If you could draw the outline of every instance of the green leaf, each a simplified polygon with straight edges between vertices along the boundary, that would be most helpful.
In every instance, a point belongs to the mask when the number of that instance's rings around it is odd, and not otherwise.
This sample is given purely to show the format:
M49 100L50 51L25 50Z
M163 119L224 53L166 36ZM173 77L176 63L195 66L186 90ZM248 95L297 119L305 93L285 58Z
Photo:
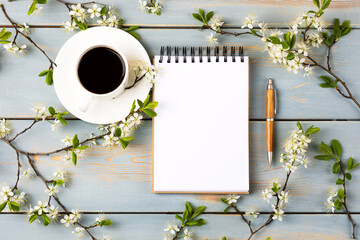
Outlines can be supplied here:
M99 224L100 227L105 226L110 226L114 223L109 219L107 219L100 221Z
M189 214L189 218L192 217L193 211L193 210L189 202L187 200L185 206L186 206L186 210L187 209Z
M291 49L295 46L296 40L296 35L293 35L291 39L291 42L289 46L290 46L290 50Z
M313 0L314 5L319 8L320 8L320 5L319 0Z
M89 148L89 146L85 145L81 146L80 146L75 149L84 150L85 150Z
M29 219L29 223L31 223L35 221L38 217L38 215L36 214L34 214L30 216Z
M227 205L229 205L227 200L224 198L220 198L221 201Z
M352 179L352 175L349 173L345 173L345 175L346 179L350 181Z
M347 27L341 31L341 35L344 36L348 34L352 29L352 27Z
M194 212L191 218L193 219L202 214L203 214L206 209L206 208L205 206L201 206L197 208Z
M138 99L137 100L138 104L140 108L141 109L142 109L144 105L142 101Z
M175 216L176 220L177 218L180 222L181 220L182 225L183 223L184 222L182 217L177 214Z
M125 141L120 138L119 140L124 150L127 146L128 146L129 142Z
M332 167L332 171L334 174L338 174L340 171L340 163L339 162L335 162Z
M46 216L48 215L44 214L42 216L43 221L43 225L45 226L49 225L50 221L50 219Z
M300 122L298 120L297 122L297 126L299 130L303 130L303 128Z
M190 215L191 216L186 208L185 211L183 213L183 217L181 217L185 220L184 221L189 219Z
M336 185L343 185L345 182L340 178L338 178L336 182Z
M328 0L323 3L325 4L322 4L321 9L324 10L329 7L329 6L331 2L331 0Z
M133 31L129 31L131 32L127 32L134 37L134 38L139 39L139 35L135 32Z
M156 101L154 101L150 103L143 109L153 109L157 107L158 106L158 102Z
M55 109L53 107L49 107L48 110L52 117L53 116L57 113L56 112Z
M295 54L291 52L287 55L287 58L286 56L287 60L293 60L295 58Z
M207 13L206 16L206 23L208 23L214 15L214 13L215 12L211 11Z
M227 240L227 238L225 236L221 239L223 240Z
M314 157L315 159L320 160L326 161L333 158L333 156L331 155L318 155Z
M115 135L116 137L120 137L122 132L121 133L121 129L120 128L116 128L115 131Z
M340 200L343 200L345 196L344 191L341 187L338 191L337 195Z
M311 126L311 127L306 130L305 135L308 136L313 135L319 132L320 130L320 128Z
M75 134L72 140L72 144L74 148L77 148L79 145L79 139L77 134Z
M340 22L338 18L334 18L334 24L333 28L336 29L340 29Z
M143 109L143 112L150 117L156 117L157 116L156 112L153 111L148 109Z
M5 33L6 30L4 26L0 32L0 37L2 37Z
M36 7L36 3L37 2L33 1L28 10L27 14L30 15L33 13Z
M72 152L72 161L74 165L77 165L77 155L73 150Z
M20 209L20 205L17 203L13 201L8 201L8 204L10 211L18 212Z
M136 107L136 100L134 100L132 104L132 106L130 112L133 113Z
M139 27L140 26L131 26L127 29L125 30L128 32L129 32L137 30Z
M350 170L352 169L353 165L353 158L351 157L350 156L347 162L347 169Z
M288 49L289 47L290 46L286 43L288 42L281 42L283 49Z
M321 142L321 144L319 146L320 149L323 154L329 155L333 155L332 149L326 144L323 142Z
M198 11L204 23L206 23L205 19L206 21L206 19L204 10L199 8L199 10Z
M128 142L132 141L134 138L133 136L127 136L129 137L125 137L119 138L122 140Z
M279 38L275 36L270 36L269 38L273 44L281 44L281 42Z
M343 203L338 199L336 199L334 203L335 208L339 211L343 208Z
M54 181L57 185L61 185L60 186L64 184L64 180L60 179L58 179Z
M331 142L331 148L334 153L335 153L339 158L342 152L342 149L340 144L338 140L334 139Z
M325 76L320 76L321 79L325 82L331 85L335 84L334 83L334 81L331 77L327 76L323 75Z
M346 20L341 24L340 29L342 30L346 28L346 27L350 27L350 21L348 20Z
M12 34L13 33L8 31L4 33L0 38L0 40L6 40L11 37Z
M36 0L37 3L42 4L46 4L47 2L47 0Z
M102 15L107 15L107 9L105 5L101 10L100 13Z
M5 40L7 41L1 40L0 41L1 44L7 44L11 42L9 41Z
M0 205L0 212L2 212L6 206L7 205L7 201L6 201L1 204Z
M143 105L145 108L148 104L150 99L150 95L148 95L144 101Z
M321 82L320 87L325 88L334 88L334 86L327 83L322 83Z
M227 213L228 211L231 207L232 206L228 206L224 209L224 213Z
M46 74L46 76L45 81L47 85L51 85L53 82L53 71L54 70L50 69L49 70Z
M56 118L64 125L67 125L67 123L65 119L59 114L56 114Z
M354 169L360 165L360 163L357 163L353 165L352 168L353 169Z
M286 32L283 36L284 41L289 45L291 44L291 38L290 40L291 33L290 32Z
M45 70L41 72L40 72L38 76L43 76L47 74L49 70L47 69Z
M185 226L201 226L206 224L206 221L203 219L199 219L191 221L185 223Z
M203 23L204 23L201 17L198 13L193 13L192 16L199 21Z
M88 28L87 24L79 21L78 20L75 16L74 20L77 25L78 26L80 30L86 30Z

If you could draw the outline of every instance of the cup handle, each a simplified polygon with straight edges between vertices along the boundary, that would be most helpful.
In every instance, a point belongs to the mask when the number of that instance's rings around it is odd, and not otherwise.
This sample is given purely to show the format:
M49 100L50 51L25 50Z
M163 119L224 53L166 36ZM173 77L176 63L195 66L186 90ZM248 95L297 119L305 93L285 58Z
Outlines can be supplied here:
M81 103L80 101L80 105L79 110L82 112L86 112L91 106L94 102L95 101L95 97L91 95L90 95L86 97L85 97Z

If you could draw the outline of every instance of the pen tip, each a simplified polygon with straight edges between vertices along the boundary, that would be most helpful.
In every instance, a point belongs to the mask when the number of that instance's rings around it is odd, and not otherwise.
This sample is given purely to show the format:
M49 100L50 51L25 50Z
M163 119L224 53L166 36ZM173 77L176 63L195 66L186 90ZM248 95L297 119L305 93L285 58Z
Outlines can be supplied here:
M269 78L268 80L268 84L273 84L273 82L272 78Z
M271 168L272 162L272 160L273 152L267 152L268 163Z

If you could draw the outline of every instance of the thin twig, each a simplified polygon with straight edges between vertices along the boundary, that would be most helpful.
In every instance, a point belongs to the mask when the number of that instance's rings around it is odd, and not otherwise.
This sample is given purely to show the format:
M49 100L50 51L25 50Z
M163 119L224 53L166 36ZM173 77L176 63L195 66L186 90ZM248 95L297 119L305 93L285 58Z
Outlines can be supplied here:
M15 189L18 189L18 184L20 177L20 172L21 166L20 159L20 155L16 150L17 166L17 176L15 184L13 188L12 189L13 192Z
M35 119L29 126L22 131L17 134L11 139L8 141L10 142L14 141L16 138L30 129L38 122L38 119Z
M0 4L0 9L1 7L2 11L7 19L13 26L16 32L15 39L19 33L21 35L25 38L37 48L38 48L49 61L50 63L50 67L48 68L53 68L53 66L57 66L55 62L47 55L45 51L34 42L30 37L18 30L19 26L14 22L11 19L8 15L5 9L3 4Z
M141 80L145 77L146 74L145 74L140 77L135 79L134 83L130 86L126 87L125 90L131 89L133 87Z

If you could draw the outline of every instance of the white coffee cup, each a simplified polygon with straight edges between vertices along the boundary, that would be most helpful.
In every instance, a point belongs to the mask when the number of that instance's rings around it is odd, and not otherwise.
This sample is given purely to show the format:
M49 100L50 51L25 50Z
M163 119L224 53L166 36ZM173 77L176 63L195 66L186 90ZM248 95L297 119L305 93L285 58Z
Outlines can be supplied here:
M90 47L83 51L83 52L79 57L77 61L76 73L77 77L77 82L78 86L84 94L84 98L79 104L79 110L83 112L85 112L93 105L95 101L107 99L106 100L112 99L118 96L124 91L129 79L129 69L128 62L123 52L118 48L114 46L105 45L105 44L103 45L95 45ZM121 82L119 86L115 89L113 91L102 94L100 94L94 93L85 88L81 82L78 74L78 70L80 62L83 56L88 52L93 49L98 48L103 48L108 48L112 50L119 55L122 60L124 64L124 67L125 73ZM91 69L88 70L91 71ZM101 82L98 83L101 84Z

